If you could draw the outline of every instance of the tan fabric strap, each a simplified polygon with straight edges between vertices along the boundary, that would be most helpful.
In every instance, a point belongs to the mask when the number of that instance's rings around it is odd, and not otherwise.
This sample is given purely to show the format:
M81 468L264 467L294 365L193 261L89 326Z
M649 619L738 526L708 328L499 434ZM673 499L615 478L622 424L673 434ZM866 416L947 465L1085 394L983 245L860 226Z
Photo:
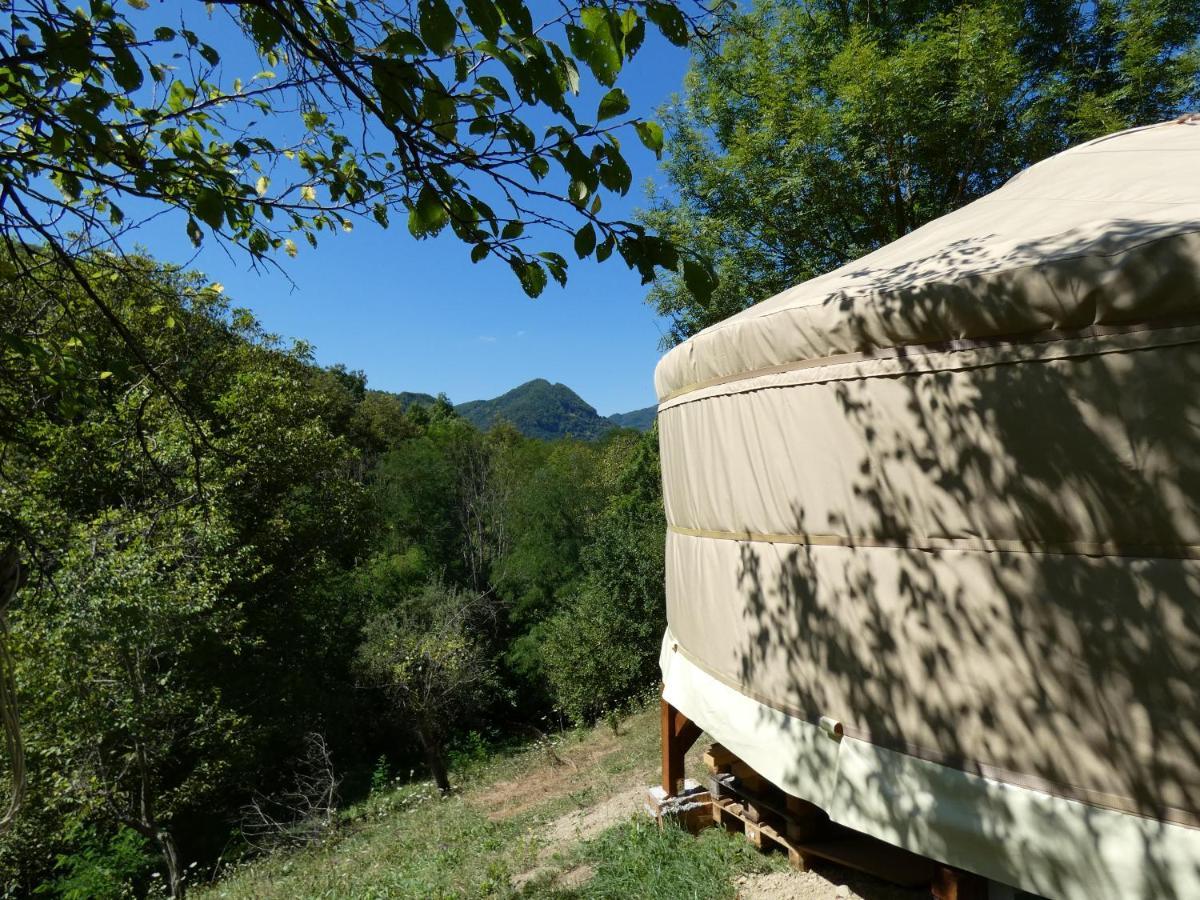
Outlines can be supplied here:
M982 762L948 755L934 749L899 740L881 740L873 736L869 728L862 728L846 723L837 717L836 711L820 711L802 710L792 704L769 697L747 686L739 679L714 668L679 644L677 638L671 648L714 679L772 709L813 725L819 725L822 718L832 718L841 724L844 736L978 776L1055 796L1150 819L1200 829L1200 812L1171 807L1163 807L1150 810L1134 799L1073 785L1055 782L1031 774L1016 772Z
M1051 542L993 539L975 537L953 538L930 537L920 538L887 538L815 533L787 534L709 530L670 525L668 530L679 535L728 541L839 547L891 548L929 551L944 550L961 550L985 552L1026 553L1104 557L1126 557L1180 559L1200 559L1200 545L1140 545L1109 542Z
M1125 325L1096 325L1074 330L1050 330L1022 335L1011 335L982 339L962 339L926 344L907 345L881 350L842 353L823 357L800 360L690 383L660 398L659 409L686 395L712 387L752 380L756 378L816 368L837 366L859 362L909 359L932 355L987 349L1015 348L1094 338L1149 332L1200 324L1200 317L1183 318Z

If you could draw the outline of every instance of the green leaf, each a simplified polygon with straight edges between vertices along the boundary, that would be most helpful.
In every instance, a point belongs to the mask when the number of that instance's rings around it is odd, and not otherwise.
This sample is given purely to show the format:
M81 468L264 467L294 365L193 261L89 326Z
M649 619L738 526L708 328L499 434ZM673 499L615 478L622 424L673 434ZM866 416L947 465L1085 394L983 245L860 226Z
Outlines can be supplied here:
M566 81L567 88L572 95L578 95L580 90L580 81L578 68L573 61L568 57L564 56L560 61L560 68Z
M524 0L497 0L497 4L505 20L516 35L524 38L533 36L533 23L531 13Z
M561 286L565 286L567 282L567 262L561 255L556 253L547 251L538 253L538 256L546 260L546 266L551 277Z
M502 24L501 14L492 0L465 0L465 5L468 16L472 22L488 40L494 42L498 40Z
M453 141L457 133L457 113L454 97L440 84L431 85L426 84L421 107L421 116L438 136L447 141Z
M171 112L178 113L184 110L190 103L195 93L186 85L183 82L176 80L170 86L167 97L167 104L168 108Z
M664 142L664 133L661 125L653 121L640 121L635 124L636 131L643 144L655 154L657 158L661 159Z
M613 88L606 93L599 103L597 118L601 121L624 114L630 109L630 100L621 88Z
M676 46L683 47L687 45L689 39L689 35L687 23L681 11L675 5L657 0L649 0L646 6L646 17L657 26L659 30L668 41Z
M674 270L678 268L679 259L677 249L671 241L661 237L651 235L642 239L645 255L653 264L665 269Z
M371 79L380 99L383 112L394 121L403 118L411 121L417 117L410 84L415 75L413 64L394 59L379 59L371 62Z
M488 255L489 249L488 245L484 243L479 243L472 247L470 256L472 263L477 263L479 262Z
M588 7L581 12L580 26L567 25L568 40L573 54L587 65L597 80L606 87L613 84L622 64L622 55L614 37L609 16L616 16L603 7Z
M194 246L200 246L203 239L203 234L198 224L193 217L189 217L186 228L187 234Z
M509 264L517 275L523 289L529 297L536 298L544 289L547 282L547 274L541 265L535 262L519 259L512 259Z
M210 187L202 187L195 193L194 210L197 216L214 230L219 230L222 226L225 216L225 200L220 192Z
M144 78L143 73L132 54L124 45L113 48L113 57L112 68L113 76L119 86L126 92L133 92L142 86Z
M584 259L592 253L595 248L596 242L596 237L593 225L589 222L584 224L576 233L574 237L574 249L580 259Z
M438 192L427 183L421 190L416 204L410 208L408 223L410 233L420 238L436 235L448 223L449 215Z
M481 75L476 80L476 84L490 94L506 102L510 101L510 97L509 93L500 80L493 76L487 75Z
M514 220L505 224L500 236L508 241L520 237L524 230L524 224L518 220Z
M389 34L383 41L382 46L387 53L399 56L417 56L423 54L426 48L419 38L409 30L397 29Z
M693 296L702 301L709 299L718 283L717 277L707 266L693 260L685 260L683 264L683 277L686 287Z
M445 0L419 0L418 13L420 32L423 41L434 53L445 54L453 44L457 28L457 22L453 13Z
M645 20L636 15L632 9L626 11L622 18L623 26L625 30L623 45L626 58L632 59L644 42L646 28Z
M609 190L622 195L627 193L632 183L632 173L628 165L619 154L615 153L609 155L609 161L600 167L599 172L601 183Z

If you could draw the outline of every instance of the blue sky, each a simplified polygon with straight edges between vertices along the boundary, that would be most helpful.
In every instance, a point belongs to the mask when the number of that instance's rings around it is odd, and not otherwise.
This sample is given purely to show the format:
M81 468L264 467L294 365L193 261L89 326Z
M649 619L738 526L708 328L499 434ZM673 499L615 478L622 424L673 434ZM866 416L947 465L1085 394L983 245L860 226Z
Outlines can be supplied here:
M251 308L270 332L311 342L321 364L341 363L366 372L371 388L447 393L454 402L492 397L538 376L568 385L605 415L653 404L652 375L665 325L644 301L646 290L615 254L605 263L572 260L566 289L552 282L537 300L528 299L505 264L489 259L473 266L468 248L448 233L432 240L414 241L400 221L388 230L360 221L351 234L326 235L315 250L302 243L298 258L279 260L288 278L276 271L253 272L245 255L231 253L208 240L197 255L183 234L182 221L169 217L154 221L132 237L162 259L190 264L223 284L234 305ZM646 44L617 80L630 96L633 114L649 115L681 87L688 56L648 27ZM657 161L630 129L620 137L635 179L627 198L605 197L605 210L612 217L628 217L645 202L643 186L657 171ZM253 61L228 54L228 25L197 26L191 12L188 24L223 52L225 80L254 75ZM582 66L584 86L580 109L592 109L602 93Z

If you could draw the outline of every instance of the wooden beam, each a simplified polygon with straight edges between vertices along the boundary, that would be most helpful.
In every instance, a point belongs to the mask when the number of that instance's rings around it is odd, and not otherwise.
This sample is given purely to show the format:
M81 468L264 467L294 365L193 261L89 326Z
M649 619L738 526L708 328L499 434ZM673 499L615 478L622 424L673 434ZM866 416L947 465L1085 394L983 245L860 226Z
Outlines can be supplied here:
M729 773L732 763L738 759L729 751L719 744L714 743L708 748L703 757L704 763L711 776Z
M974 874L947 866L939 866L931 888L932 900L987 900L988 890L986 879Z
M685 755L702 733L701 729L663 699L661 705L662 777L662 786L667 796L676 796L682 791L685 774Z

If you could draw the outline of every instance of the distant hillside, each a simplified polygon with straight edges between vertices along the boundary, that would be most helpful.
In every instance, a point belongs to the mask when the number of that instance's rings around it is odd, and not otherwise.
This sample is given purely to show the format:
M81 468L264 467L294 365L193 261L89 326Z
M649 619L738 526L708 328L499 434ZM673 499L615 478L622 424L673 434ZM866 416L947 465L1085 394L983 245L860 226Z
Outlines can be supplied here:
M610 415L607 419L619 427L634 429L645 432L651 428L655 420L657 412L657 406L650 406L645 408L629 412Z
M458 413L481 429L487 429L500 421L507 421L527 436L543 439L551 439L568 436L589 440L597 438L614 427L614 423L600 415L571 389L561 384L552 384L544 379L535 379L491 400L470 401L455 406Z
M646 431L653 425L657 408L653 406L629 412L602 417L574 391L562 384L552 384L544 379L535 379L491 400L478 400L458 404L455 408L458 413L477 427L485 430L500 421L508 421L526 436L542 439L553 439L568 436L591 441L618 427ZM437 399L428 393L397 392L392 394L399 399L404 409L414 404L431 406Z

